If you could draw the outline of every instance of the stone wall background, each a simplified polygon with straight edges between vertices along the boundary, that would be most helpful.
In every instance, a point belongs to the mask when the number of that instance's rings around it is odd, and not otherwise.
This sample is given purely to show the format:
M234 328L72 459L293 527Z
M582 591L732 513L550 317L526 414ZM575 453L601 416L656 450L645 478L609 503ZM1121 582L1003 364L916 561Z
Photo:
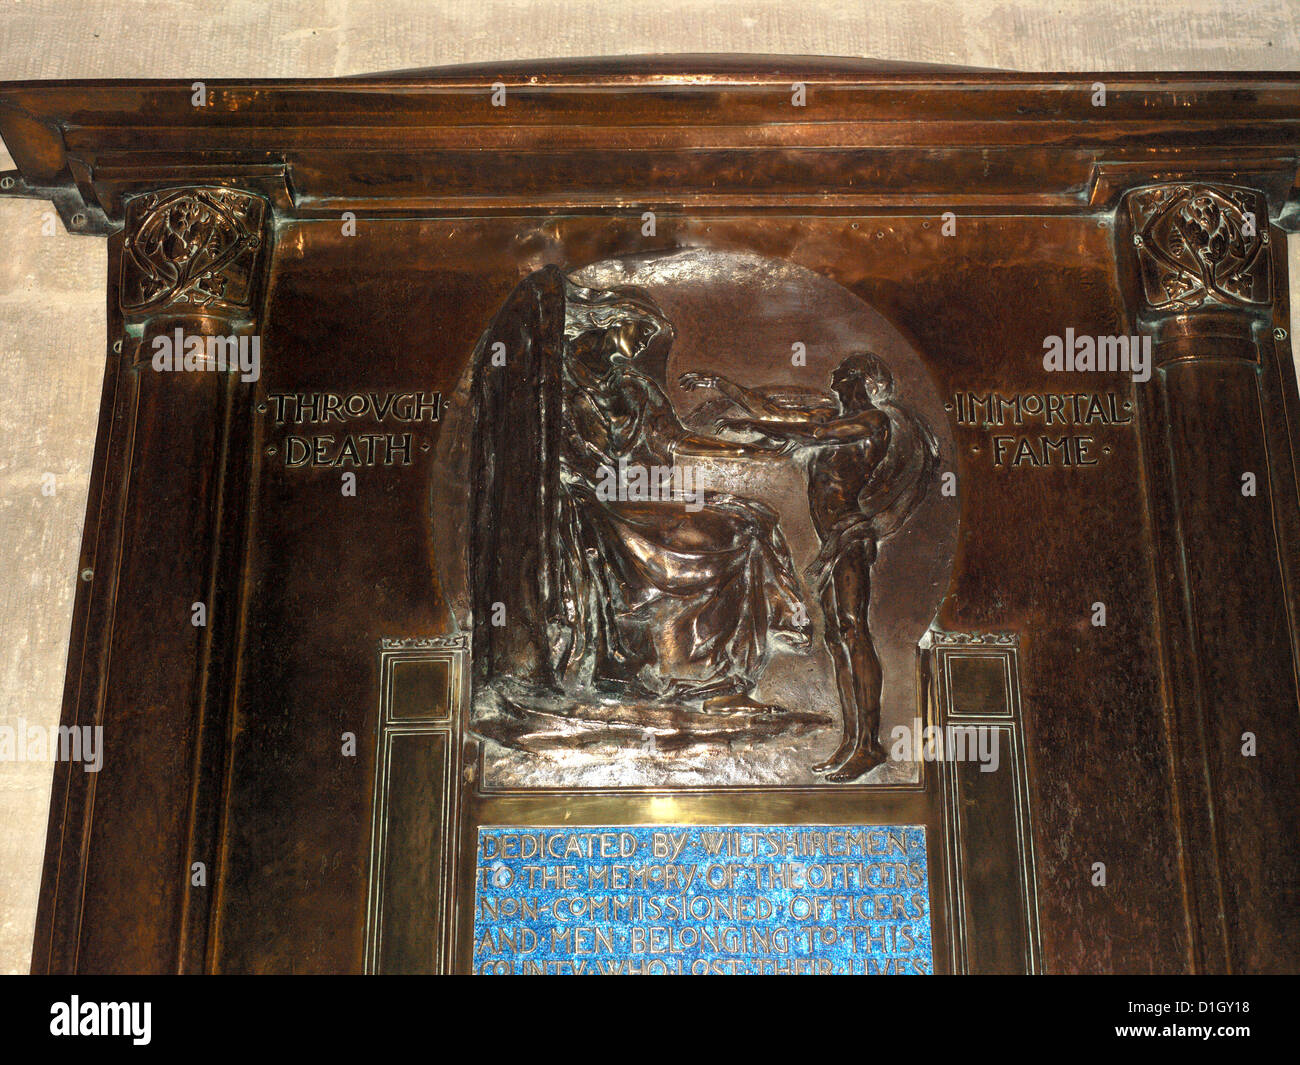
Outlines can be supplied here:
M654 52L734 52L838 55L1041 71L1300 70L1300 1L1258 0L1236 6L1216 0L1112 0L1108 2L961 0L536 0L308 0L264 4L248 0L0 0L0 79L296 77L345 75L468 62ZM80 539L96 424L105 345L106 251L103 239L43 233L48 203L5 199L0 202L0 467L0 724L58 724ZM51 765L0 761L0 973L28 970L49 802ZM1300 241L1290 239L1293 307L1300 299ZM55 474L55 494L42 495L42 477ZM0 170L13 165L0 149Z

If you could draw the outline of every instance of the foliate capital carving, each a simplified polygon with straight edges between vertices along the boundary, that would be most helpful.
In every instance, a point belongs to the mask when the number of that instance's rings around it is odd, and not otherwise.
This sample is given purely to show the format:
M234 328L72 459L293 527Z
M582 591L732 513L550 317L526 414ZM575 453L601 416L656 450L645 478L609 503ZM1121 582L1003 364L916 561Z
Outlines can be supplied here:
M1146 306L1153 311L1185 311L1204 307L1265 308L1273 302L1267 202L1258 190L1234 186L1179 182L1138 188L1126 196Z
M121 291L121 310L130 315L150 314L162 311L245 314L252 310L266 243L267 202L256 194L224 187L189 187L148 193L131 199L126 208Z

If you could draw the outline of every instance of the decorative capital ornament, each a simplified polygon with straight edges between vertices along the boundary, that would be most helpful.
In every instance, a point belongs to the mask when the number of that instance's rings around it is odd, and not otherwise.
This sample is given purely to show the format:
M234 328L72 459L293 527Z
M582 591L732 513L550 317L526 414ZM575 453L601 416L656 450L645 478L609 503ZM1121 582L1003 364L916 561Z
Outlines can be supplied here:
M125 313L139 315L170 309L185 312L212 311L229 314L251 311L265 243L266 200L257 195L226 187L190 188L151 192L133 199L127 204L120 306Z
M1186 183L1174 183L1140 188L1128 194L1127 201L1142 280L1144 300L1152 311L1181 311L1213 306L1264 308L1272 303L1267 204L1261 192L1243 187Z

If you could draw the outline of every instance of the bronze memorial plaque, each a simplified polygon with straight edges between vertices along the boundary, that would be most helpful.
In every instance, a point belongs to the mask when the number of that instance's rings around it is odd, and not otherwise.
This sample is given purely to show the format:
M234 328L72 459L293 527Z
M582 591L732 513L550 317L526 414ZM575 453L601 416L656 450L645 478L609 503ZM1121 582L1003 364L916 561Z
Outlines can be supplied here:
M321 81L0 84L0 133L17 164L0 193L51 198L70 230L107 238L109 343L63 722L103 727L103 767L56 769L34 972L912 973L1275 972L1300 969L1300 505L1285 236L1299 221L1300 75L1034 75L824 59L693 56L502 65Z

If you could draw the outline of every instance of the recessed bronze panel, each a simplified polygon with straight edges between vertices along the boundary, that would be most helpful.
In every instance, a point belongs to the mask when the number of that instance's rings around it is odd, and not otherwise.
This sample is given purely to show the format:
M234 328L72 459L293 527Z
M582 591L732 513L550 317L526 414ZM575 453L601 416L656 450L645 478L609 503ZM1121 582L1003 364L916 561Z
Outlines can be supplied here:
M1280 972L1300 966L1300 733L1297 729L1297 395L1289 338L1285 234L1297 221L1300 78L1288 75L1037 75L876 67L852 60L689 57L555 63L318 82L209 83L211 107L192 108L189 83L0 85L0 131L19 167L0 192L51 197L73 231L108 236L106 381L65 704L65 723L105 727L101 773L56 773L34 971L340 972L561 971L582 955L614 968L653 956L670 971L750 966L757 971ZM894 833L926 875L862 842ZM797 957L782 950L811 920L800 907L830 917ZM515 839L552 841L532 855L491 850ZM558 929L555 900L590 920ZM724 836L740 848L722 863L705 852ZM761 911L765 924L742 935L734 915Z

